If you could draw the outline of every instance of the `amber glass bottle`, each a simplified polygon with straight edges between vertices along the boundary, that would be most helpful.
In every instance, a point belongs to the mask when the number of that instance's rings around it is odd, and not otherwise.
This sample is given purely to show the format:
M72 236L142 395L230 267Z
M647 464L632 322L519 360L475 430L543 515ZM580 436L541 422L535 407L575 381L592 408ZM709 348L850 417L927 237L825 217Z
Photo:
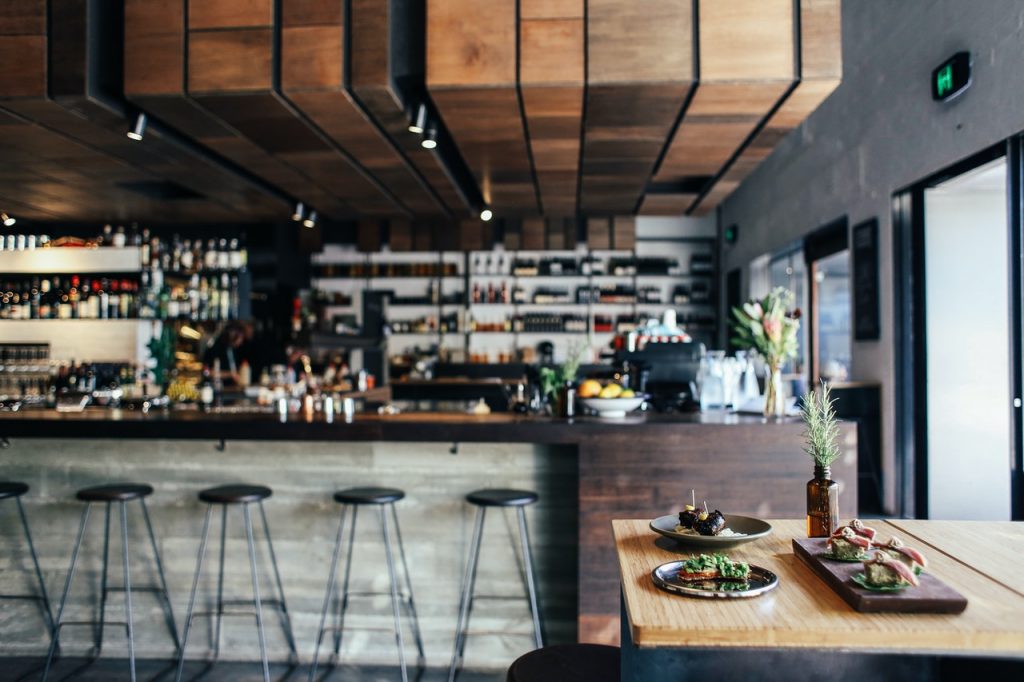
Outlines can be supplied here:
M830 537L838 527L838 500L839 492L838 483L830 479L830 468L815 465L814 478L807 483L807 534L809 538Z

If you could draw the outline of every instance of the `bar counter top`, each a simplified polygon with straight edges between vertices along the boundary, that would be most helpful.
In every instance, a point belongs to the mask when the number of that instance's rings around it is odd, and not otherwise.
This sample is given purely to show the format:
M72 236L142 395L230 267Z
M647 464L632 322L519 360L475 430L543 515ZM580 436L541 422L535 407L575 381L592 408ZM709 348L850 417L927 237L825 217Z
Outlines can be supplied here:
M391 415L359 414L349 423L339 414L331 424L320 413L308 418L304 413L291 414L283 421L276 414L245 411L156 410L146 413L132 410L101 408L88 408L80 413L60 413L51 409L33 409L0 413L0 437L209 439L228 440L248 439L277 440L436 442L506 442L574 445L593 442L610 436L656 440L677 437L693 428L790 424L800 423L798 419L766 420L760 416L719 413L679 413L673 414L639 413L622 418L577 417L570 419L512 413L479 415L451 412L410 412Z

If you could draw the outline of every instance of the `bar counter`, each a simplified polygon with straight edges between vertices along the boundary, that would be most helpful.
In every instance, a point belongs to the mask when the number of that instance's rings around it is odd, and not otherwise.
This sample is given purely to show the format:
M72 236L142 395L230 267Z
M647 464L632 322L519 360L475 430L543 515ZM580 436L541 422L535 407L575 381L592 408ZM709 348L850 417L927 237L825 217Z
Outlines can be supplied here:
M48 409L30 409L17 412L0 412L0 437L138 438L298 440L428 442L501 442L579 445L623 434L652 444L679 437L703 426L735 426L748 427L765 424L766 420L760 416L727 414L723 412L667 414L643 413L615 419L591 417L562 418L511 413L476 415L454 412L408 412L391 415L359 414L349 423L340 414L330 423L320 414L291 413L284 421L274 412L240 411L224 408L206 412L195 410L154 410L144 413L138 410L88 408L81 413L62 413ZM771 422L775 425L800 425L796 418Z
M276 414L182 411L140 412L91 408L76 414L32 410L0 414L0 478L26 481L33 487L26 500L37 536L47 581L57 591L67 564L79 508L73 499L76 488L112 481L141 481L156 488L150 506L168 565L168 577L176 612L183 615L203 514L195 493L204 487L231 482L265 484L275 491L266 505L302 656L310 655L339 510L330 500L334 489L362 484L403 488L408 496L398 504L430 665L447 665L455 626L459 585L473 514L462 499L466 492L481 487L529 488L539 492L540 502L527 510L534 545L541 605L549 643L572 641L617 642L619 637L619 581L610 521L614 518L652 518L679 510L695 488L698 502L726 512L769 518L801 518L805 512L805 482L812 477L812 464L801 448L803 425L797 420L767 421L760 417L719 414L641 414L621 419L578 418L571 420L516 414L473 415L448 413L359 414L350 422L291 414L283 423ZM524 602L480 602L471 628L504 634L469 638L467 666L500 668L530 647L529 632L529 613ZM500 514L488 522L480 568L480 589L487 594L520 594L514 559ZM857 497L856 426L844 422L840 439L843 455L831 468L841 486L840 507L843 517L853 516ZM357 541L362 579L381 585L379 534L369 522ZM368 652L391 654L384 634L353 636L345 661L376 663ZM26 653L45 638L28 617L20 619L26 631L0 644L0 655ZM238 625L238 640L225 639L224 655L253 658L257 653L248 628ZM139 655L166 656L167 641L156 628L150 636L136 634ZM268 644L272 658L285 659L284 642L271 629ZM228 583L241 596L247 595L247 575ZM362 622L387 628L391 622L369 614ZM389 613L379 604L367 614Z

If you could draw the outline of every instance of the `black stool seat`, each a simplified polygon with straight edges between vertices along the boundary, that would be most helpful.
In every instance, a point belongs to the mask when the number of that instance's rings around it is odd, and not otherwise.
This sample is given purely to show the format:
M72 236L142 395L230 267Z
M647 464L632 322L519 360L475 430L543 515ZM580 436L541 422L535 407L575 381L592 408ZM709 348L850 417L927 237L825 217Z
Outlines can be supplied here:
M523 490L509 489L480 489L466 495L466 500L470 503L478 506L491 507L510 507L530 505L540 498L535 492Z
M20 482L4 481L0 481L0 499L16 498L25 494L29 489L28 485Z
M200 491L199 500L212 504L239 504L257 502L269 498L272 494L272 490L264 486L240 484L230 484L210 488Z
M556 645L535 650L520 657L508 669L506 682L547 682L552 679L562 682L618 682L620 678L620 647L583 643Z
M98 486L79 490L76 494L77 500L89 502L121 502L143 498L151 495L154 491L152 487L146 484L138 484L127 483Z
M405 497L404 491L398 489L381 487L358 487L338 491L333 496L335 501L342 504L366 504L387 504L399 501Z

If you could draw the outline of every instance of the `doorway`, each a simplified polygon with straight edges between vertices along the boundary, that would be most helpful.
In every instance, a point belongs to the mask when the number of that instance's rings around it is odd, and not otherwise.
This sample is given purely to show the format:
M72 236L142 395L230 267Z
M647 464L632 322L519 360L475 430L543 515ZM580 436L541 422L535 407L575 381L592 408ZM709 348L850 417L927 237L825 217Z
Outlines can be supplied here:
M908 188L894 197L894 238L896 335L897 455L901 464L901 512L918 518L1000 520L1021 517L1020 480L1021 311L1020 306L1020 212L1014 209L1013 196L1019 201L1020 158L1012 143L998 145Z

